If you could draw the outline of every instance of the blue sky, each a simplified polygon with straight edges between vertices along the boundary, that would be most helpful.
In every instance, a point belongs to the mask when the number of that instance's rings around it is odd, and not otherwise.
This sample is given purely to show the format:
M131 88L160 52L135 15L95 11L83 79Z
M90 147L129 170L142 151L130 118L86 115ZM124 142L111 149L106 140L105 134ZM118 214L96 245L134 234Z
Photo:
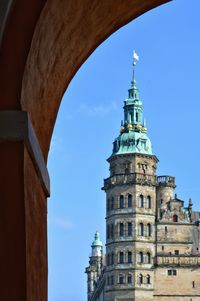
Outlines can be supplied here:
M108 165L106 160L111 153L113 140L119 133L120 122L123 117L123 102L127 95L127 91L130 86L132 71L132 50L136 50L140 57L136 72L137 83L144 106L144 115L147 121L148 133L153 145L154 154L160 159L157 175L176 175L178 197L186 201L191 197L196 210L200 209L199 202L200 189L199 180L200 161L198 156L200 145L199 133L200 91L200 58L200 44L199 39L200 21L199 17L200 5L199 0L177 0L157 8L147 13L120 29L99 46L79 70L70 84L63 98L53 136L48 161L48 166L51 178L51 197L48 201L48 240L49 272L49 301L86 301L86 275L83 271L88 264L88 259L91 244L95 230L99 230L105 244L105 195L101 188L104 180L108 175Z

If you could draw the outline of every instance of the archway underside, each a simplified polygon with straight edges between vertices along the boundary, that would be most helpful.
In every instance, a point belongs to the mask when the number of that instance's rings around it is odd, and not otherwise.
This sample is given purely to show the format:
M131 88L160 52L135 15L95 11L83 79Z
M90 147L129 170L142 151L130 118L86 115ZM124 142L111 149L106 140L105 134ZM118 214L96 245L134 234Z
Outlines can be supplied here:
M65 90L78 69L93 51L109 36L118 29L140 15L153 8L169 0L136 0L132 1L116 0L70 0L66 1L44 0L37 1L15 0L9 2L3 1L6 5L0 18L0 24L4 24L3 28L0 52L0 83L1 95L0 110L23 110L28 112L45 160L47 159L51 137L60 103ZM46 193L41 184L41 179L38 175L37 162L33 160L34 154L30 152L30 141L12 139L8 137L1 142L0 152L1 164L0 180L2 184L1 223L2 244L1 251L3 280L0 295L0 300L12 300L47 301L47 216ZM37 148L33 142L32 146ZM33 137L28 137L34 141Z

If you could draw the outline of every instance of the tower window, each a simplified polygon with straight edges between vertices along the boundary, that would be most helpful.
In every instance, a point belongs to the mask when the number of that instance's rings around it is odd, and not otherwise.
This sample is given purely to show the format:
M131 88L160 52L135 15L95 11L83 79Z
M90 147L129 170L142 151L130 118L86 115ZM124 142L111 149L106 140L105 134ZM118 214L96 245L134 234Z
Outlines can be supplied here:
M192 288L195 288L195 281L192 281Z
M140 286L143 282L143 275L141 273L138 278L138 282Z
M108 275L107 280L107 285L110 285L110 277Z
M129 251L128 254L128 263L132 263L132 252Z
M136 122L140 121L137 119L139 119L138 116L138 112L136 112Z
M114 262L114 253L112 251L111 256L111 263L113 266Z
M107 225L107 239L111 238L110 237L110 225Z
M114 234L114 225L112 224L109 226L111 227L110 230L110 237L113 238Z
M119 262L120 264L124 263L124 254L125 253L121 252L119 254Z
M144 198L142 194L139 196L139 207L142 208L143 208L144 204Z
M176 276L177 274L177 270L171 269L172 270L168 270L168 276Z
M165 234L169 233L168 232L168 229L166 225L165 227Z
M128 175L130 172L129 168L127 166L125 169L125 175Z
M132 236L132 223L129 222L128 225L128 236Z
M110 254L108 254L107 257L107 265L110 265Z
M120 195L120 207L119 205L120 209L124 208L124 196L122 195Z
M173 216L173 222L178 222L178 217L175 213Z
M151 256L149 252L148 252L146 256L146 261L149 265L151 262Z
M112 274L111 279L111 285L114 285L114 276Z
M132 195L130 193L128 196L128 206L129 208L132 207Z
M150 275L147 275L146 279L146 283L149 284L150 284Z
M140 252L138 257L138 261L139 263L143 263L143 252Z
M132 275L130 274L128 274L127 281L128 284L131 284L132 282Z
M146 228L147 236L148 237L152 236L151 235L151 225L149 224L147 224L147 230Z
M179 255L179 250L175 250L175 255Z
M151 208L151 197L149 196L147 196L146 208L149 209Z
M114 197L111 198L111 202L110 209L113 210L114 208Z
M162 251L164 251L164 246L162 246Z
M119 226L120 230L119 228L120 232L119 230L120 233L120 236L124 236L124 224L122 223L120 223L120 228Z
M143 227L144 229L143 223L140 223L139 226L139 236L143 236Z
M124 277L121 273L119 276L119 284L123 284L124 282Z

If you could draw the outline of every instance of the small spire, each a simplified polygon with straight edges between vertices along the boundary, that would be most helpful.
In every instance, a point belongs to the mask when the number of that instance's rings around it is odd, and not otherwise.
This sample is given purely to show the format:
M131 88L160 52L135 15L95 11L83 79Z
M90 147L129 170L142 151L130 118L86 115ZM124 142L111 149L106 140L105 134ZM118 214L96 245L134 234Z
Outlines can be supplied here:
M135 87L136 88L135 72L135 67L138 60L139 62L139 57L137 53L136 53L134 49L133 54L133 64L132 62L133 67L133 71L132 82L131 81L132 87Z

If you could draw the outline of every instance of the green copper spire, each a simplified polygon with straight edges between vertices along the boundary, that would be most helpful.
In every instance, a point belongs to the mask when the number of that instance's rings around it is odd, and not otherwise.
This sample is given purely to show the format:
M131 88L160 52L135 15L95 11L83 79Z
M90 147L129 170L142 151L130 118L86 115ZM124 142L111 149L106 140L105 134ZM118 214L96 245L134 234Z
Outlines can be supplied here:
M146 121L143 118L143 105L140 99L135 77L135 69L136 61L134 60L133 65L133 75L130 88L128 91L128 98L124 102L124 121L122 121L121 126L120 133L119 137L115 139L114 144L113 150L113 154L136 153L147 154L152 155L152 149L150 140L147 135ZM134 59L137 58L134 55Z
M92 244L92 248L95 247L102 247L103 245L101 240L100 239L100 235L98 231L96 231L93 243Z

